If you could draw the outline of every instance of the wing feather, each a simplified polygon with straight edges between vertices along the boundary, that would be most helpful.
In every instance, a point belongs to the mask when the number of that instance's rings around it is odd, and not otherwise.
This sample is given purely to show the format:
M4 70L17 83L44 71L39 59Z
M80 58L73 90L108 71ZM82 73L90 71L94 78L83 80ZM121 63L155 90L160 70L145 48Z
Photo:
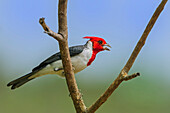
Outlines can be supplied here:
M52 63L58 60L61 60L61 53L59 52L55 54L48 58L39 65L32 70L34 73L34 71L38 71L42 69L47 66L47 65ZM70 56L72 57L77 55L81 53L85 47L84 45L80 45L78 46L74 46L69 48Z

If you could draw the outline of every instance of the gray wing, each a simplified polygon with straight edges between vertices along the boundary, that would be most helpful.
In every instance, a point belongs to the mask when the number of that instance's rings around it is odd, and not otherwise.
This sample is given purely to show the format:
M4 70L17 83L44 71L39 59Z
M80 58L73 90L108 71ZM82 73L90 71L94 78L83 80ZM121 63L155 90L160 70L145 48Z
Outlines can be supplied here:
M61 53L59 52L55 54L50 57L41 63L39 64L41 65L39 65L32 70L34 73L34 71L38 71L42 69L47 66L47 65L52 63L58 60L61 60ZM70 57L75 56L81 53L85 47L84 45L80 45L78 46L74 46L69 48L70 56L72 56Z

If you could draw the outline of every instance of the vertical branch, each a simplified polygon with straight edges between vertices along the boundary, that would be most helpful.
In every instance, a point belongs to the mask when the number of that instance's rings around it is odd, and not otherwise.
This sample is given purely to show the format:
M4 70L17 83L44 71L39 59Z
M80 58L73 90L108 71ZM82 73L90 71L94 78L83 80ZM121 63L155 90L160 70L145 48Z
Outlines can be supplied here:
M64 69L67 85L72 99L75 107L76 111L80 113L81 112L86 110L86 108L81 96L80 92L79 92L77 84L75 78L74 73L72 67L70 56L68 45L68 40L67 42L68 36L67 19L67 0L59 0L58 9L58 20L59 28L58 33L62 35L64 39L65 40L59 41L59 45L62 58L62 61Z
M62 35L65 40L67 40L68 36L68 32L67 21L67 6L68 0L59 0L58 7L58 26L59 24L58 29L58 33Z
M104 103L115 90L122 82L123 81L125 80L126 81L136 77L139 76L139 73L133 74L129 76L127 73L128 73L132 66L134 62L137 57L137 56L144 45L147 38L157 19L164 8L164 7L168 0L162 0L162 1L158 7L157 8L149 22L143 33L143 34L138 42L129 59L124 67L118 76L114 81L99 99L87 109L88 113L93 113Z
M86 111L86 107L82 99L81 93L79 92L72 68L72 66L70 56L68 44L68 40L67 42L68 36L67 19L67 4L68 0L59 0L58 7L58 25L59 25L58 29L58 33L53 32L45 23L44 18L40 18L39 22L42 26L45 32L46 33L51 36L57 40L58 40L60 49L62 62L65 74L67 85L72 99L77 113L82 113Z

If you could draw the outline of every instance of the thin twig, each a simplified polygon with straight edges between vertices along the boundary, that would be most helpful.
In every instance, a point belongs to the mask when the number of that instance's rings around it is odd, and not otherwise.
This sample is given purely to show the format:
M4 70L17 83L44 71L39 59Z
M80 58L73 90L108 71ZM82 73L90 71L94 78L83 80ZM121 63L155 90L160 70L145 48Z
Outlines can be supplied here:
M124 75L121 73L125 72L128 73L132 66L137 56L144 45L147 37L154 25L157 19L164 8L165 5L168 0L162 0L162 1L158 7L157 8L149 22L143 34L137 44L129 59L124 67L116 79L109 87L99 99L87 109L87 113L94 113L110 96L121 83L123 80L129 80L132 76L132 78L137 77L138 74L133 74L129 79L127 76L127 79L126 78L126 76L122 76ZM124 79L121 78L124 77L125 77Z
M44 33L46 33L55 39L59 41L64 39L63 38L61 35L54 32L47 26L45 22L45 17L44 19L43 17L39 19L39 23L40 23L44 30Z
M128 75L122 78L122 80L127 81L134 78L141 75L139 74L141 73L135 73L131 75Z

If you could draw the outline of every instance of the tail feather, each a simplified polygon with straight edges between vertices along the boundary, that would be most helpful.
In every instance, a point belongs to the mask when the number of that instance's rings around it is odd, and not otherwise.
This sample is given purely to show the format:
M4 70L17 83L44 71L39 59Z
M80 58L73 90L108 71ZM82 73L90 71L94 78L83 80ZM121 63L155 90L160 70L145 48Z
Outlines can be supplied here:
M32 72L30 73L29 73L17 79L12 81L7 84L8 87L11 86L11 89L14 89L19 87L31 80L35 78L32 78L30 79L28 78L34 74L36 73Z

